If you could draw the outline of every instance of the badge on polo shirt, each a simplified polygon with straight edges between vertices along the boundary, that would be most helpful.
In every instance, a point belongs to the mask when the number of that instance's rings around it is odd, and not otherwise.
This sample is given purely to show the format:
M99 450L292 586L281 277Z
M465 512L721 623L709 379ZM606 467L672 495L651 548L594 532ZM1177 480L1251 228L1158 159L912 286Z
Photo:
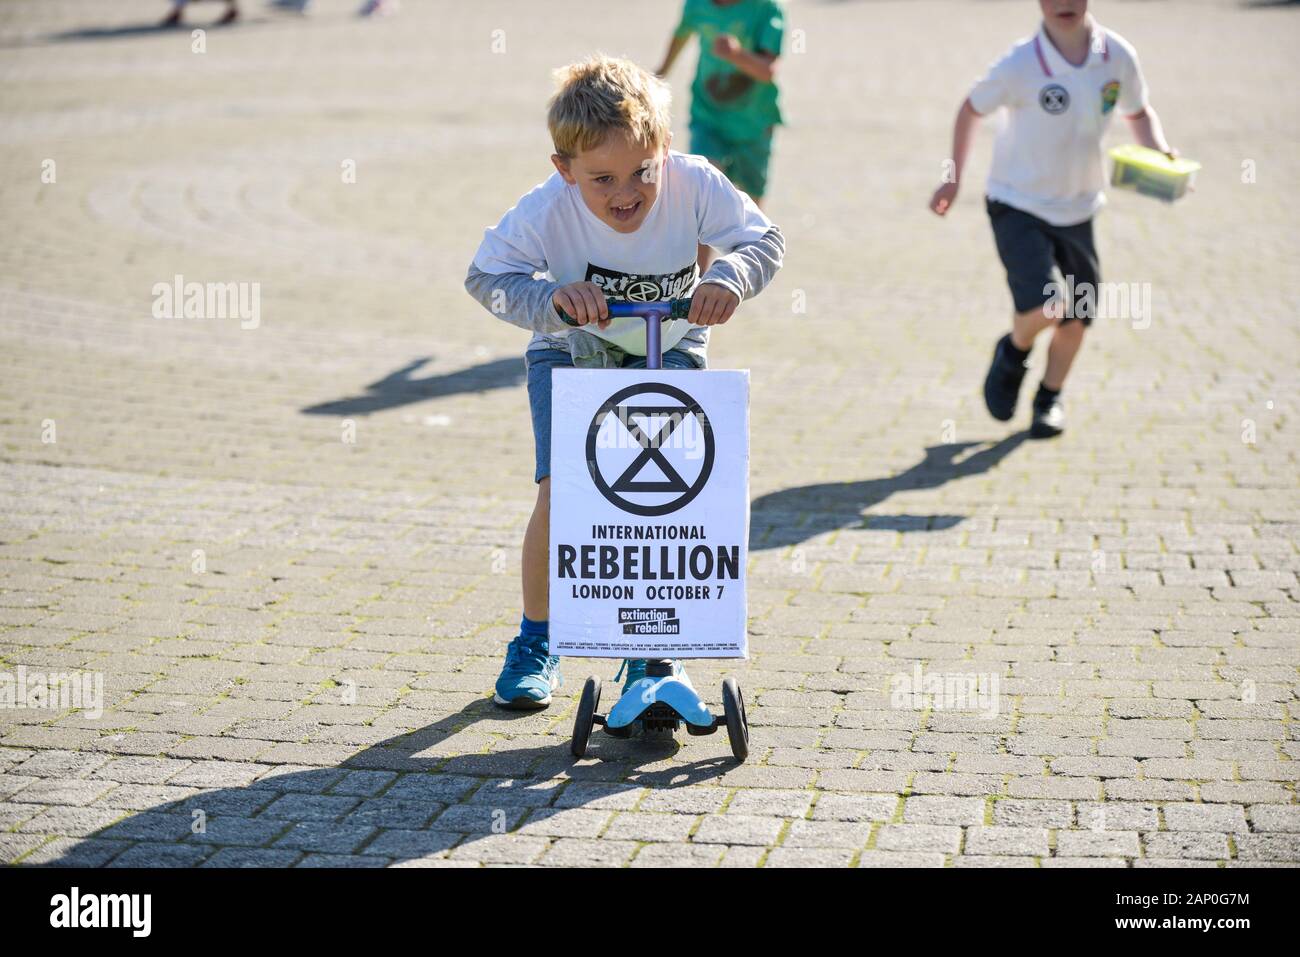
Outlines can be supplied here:
M1108 82L1102 87L1101 94L1101 109L1102 115L1106 115L1113 110L1117 103L1121 87L1119 81L1113 80Z
M1047 113L1055 115L1064 113L1068 109L1070 99L1068 91L1061 84L1049 84L1041 89L1039 96L1039 104Z

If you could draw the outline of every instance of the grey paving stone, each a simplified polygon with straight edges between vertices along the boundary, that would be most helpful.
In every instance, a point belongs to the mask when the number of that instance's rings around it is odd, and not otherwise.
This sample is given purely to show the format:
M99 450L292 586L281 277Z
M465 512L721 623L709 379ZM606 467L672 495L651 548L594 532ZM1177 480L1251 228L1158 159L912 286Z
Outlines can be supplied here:
M664 843L642 845L631 862L630 867L653 867L666 868L689 867L712 867L718 864L724 849L722 845L707 845Z
M127 816L104 831L101 836L107 839L142 841L160 844L170 841L180 841L190 836L192 832L193 819L189 814L144 812Z
M348 854L357 850L369 837L378 832L374 827L341 824L330 821L309 820L295 822L272 846L279 848L287 848L324 853Z
M764 816L727 814L723 815L705 815L691 838L695 843L762 846L774 844L784 825L783 819Z
M945 862L944 854L936 852L903 852L883 850L865 851L859 856L857 866L865 868L904 868L943 867Z
M422 831L399 829L382 831L375 839L365 846L366 854L402 859L444 854L463 839L463 835L444 831Z
M1040 828L996 826L971 826L966 829L966 836L963 854L1019 857L1044 857L1050 853L1047 830Z
M992 816L994 825L1012 827L1069 828L1074 822L1074 811L1070 802L1057 800L1040 800L1008 798L994 801Z
M955 798L918 795L906 798L903 809L903 822L909 824L967 824L976 825L981 824L985 821L986 801L981 798Z
M778 789L755 789L738 790L726 807L727 814L768 815L793 818L805 816L812 804L815 792Z
M113 859L108 866L115 868L172 868L193 867L201 865L216 849L209 845L182 845L167 843L140 843L129 848Z
M897 809L899 799L891 795L821 793L812 811L813 820L864 821L886 821L892 819ZM643 808L650 803L650 796L642 804Z
M766 856L763 866L769 868L832 868L849 866L855 854L851 848L836 848L828 846L804 847L783 846L775 848Z
M1243 862L1295 862L1300 859L1300 835L1292 833L1263 833L1234 836L1237 849L1237 858Z
M1244 832L1249 830L1243 808L1234 805L1212 804L1188 804L1166 803L1161 808L1166 828L1171 831Z
M493 864L528 864L537 862L551 844L546 838L507 834L475 837L451 850L451 859L474 861Z
M343 818L344 824L365 825L386 829L421 829L446 807L440 803L384 798L363 801ZM506 820L518 820L520 813L517 808L501 809ZM484 808L475 807L481 814ZM492 809L487 810L490 818Z
M220 816L206 819L203 823L203 830L189 834L188 841L221 846L232 845L254 847L268 844L291 827L289 822L281 820L255 819Z
M1255 831L1264 832L1282 831L1287 832L1300 832L1300 806L1292 805L1269 805L1262 804L1249 806L1250 823Z
M308 854L293 866L301 868L383 868L389 866L390 862L387 858L368 855Z
M23 803L38 804L82 806L91 804L108 794L116 785L110 782L50 777L36 780L22 788L13 798Z
M5 810L22 808L25 813L12 818L11 827L19 833L26 833L73 837L86 837L94 835L114 822L123 813L117 810L97 808L55 806L51 807L0 805L0 821L5 820Z
M1139 856L1139 845L1137 833L1129 831L1063 830L1057 833L1057 856L1062 857L1098 857L1111 856L1135 858Z
M548 847L537 863L546 866L575 867L618 867L624 865L637 850L637 842L629 840L596 840L562 836Z
M872 824L837 821L820 821L796 820L791 822L784 836L781 846L787 848L846 848L851 850L863 848L867 844L872 828Z
M311 821L322 822L337 821L360 805L360 799L344 796L333 796L314 794L287 793L279 796L260 813L260 818L302 822Z
M1077 827L1097 831L1115 830L1124 831L1153 831L1159 827L1159 809L1157 805L1131 802L1110 801L1102 803L1078 803L1075 810Z
M962 837L961 827L917 824L887 824L880 827L876 836L874 849L885 851L900 851L907 852L916 851L952 854L957 853Z
M679 841L687 840L695 824L695 818L683 814L636 812L623 812L617 814L601 834L603 838L613 840L629 840L638 842Z
M206 868L288 868L303 856L299 851L290 850L244 847L221 847L200 866Z
M1217 834L1200 831L1150 833L1142 835L1146 856L1153 859L1195 859L1224 860L1230 856L1226 834Z

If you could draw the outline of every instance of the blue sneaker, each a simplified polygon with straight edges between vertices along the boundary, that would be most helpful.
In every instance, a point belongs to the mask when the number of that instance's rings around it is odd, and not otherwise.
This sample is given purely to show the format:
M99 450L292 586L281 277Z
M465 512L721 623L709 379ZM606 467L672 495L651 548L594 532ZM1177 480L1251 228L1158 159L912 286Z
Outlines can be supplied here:
M494 703L502 707L519 710L545 709L551 702L552 692L562 686L559 657L548 655L549 645L547 636L531 637L521 634L509 643L504 665L495 686Z
M646 676L646 659L624 659L619 670L616 674L614 680L617 681L626 673L621 695L627 694L632 685Z

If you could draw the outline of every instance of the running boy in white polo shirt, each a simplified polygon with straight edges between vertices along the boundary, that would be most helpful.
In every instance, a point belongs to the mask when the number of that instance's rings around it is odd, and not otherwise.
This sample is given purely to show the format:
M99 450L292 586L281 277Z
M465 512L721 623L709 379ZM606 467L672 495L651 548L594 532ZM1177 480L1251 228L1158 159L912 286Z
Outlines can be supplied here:
M955 175L936 190L929 205L940 217L947 213L957 196L974 126L981 117L1005 106L1006 122L997 135L986 201L999 255L1006 269L1015 309L1012 332L999 339L983 390L990 414L1002 422L1012 418L1035 336L1055 323L1045 374L1034 401L1031 435L1038 438L1060 435L1066 421L1059 394L1091 320L1101 279L1091 220L1104 203L1101 140L1115 111L1126 117L1137 143L1173 156L1156 114L1148 102L1147 89L1134 48L1119 35L1097 24L1088 12L1088 0L1038 0L1044 20L1036 35L1016 43L973 88L956 117L952 154ZM1058 267L1073 308L1060 304L1052 267Z

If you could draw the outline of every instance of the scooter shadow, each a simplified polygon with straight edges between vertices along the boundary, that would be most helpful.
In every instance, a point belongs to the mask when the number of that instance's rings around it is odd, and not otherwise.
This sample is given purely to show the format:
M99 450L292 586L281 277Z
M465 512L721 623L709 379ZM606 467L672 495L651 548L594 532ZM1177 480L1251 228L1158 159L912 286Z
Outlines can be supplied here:
M550 820L572 809L624 810L640 789L670 790L716 779L738 766L729 755L666 765L686 743L668 736L638 735L626 740L594 733L587 758L577 762L568 752L568 736L549 735L544 745L530 743L571 713L510 712L482 698L428 726L401 732L357 752L336 767L271 769L247 785L203 789L198 793L131 810L121 820L69 843L56 858L32 866L188 867L192 866L283 867L299 864L381 866L432 857L492 860L493 853L464 853L478 842L509 840L508 835L559 837L569 833L563 821ZM456 735L480 731L492 724L504 747L457 754ZM463 748L482 747L477 740L467 740Z
M950 481L986 472L998 464L1029 437L1027 429L991 444L983 442L957 442L926 447L924 458L904 471L888 477L855 482L821 483L780 490L755 499L751 506L751 551L787 547L835 530L860 527L898 531L928 531L952 528L968 516L952 514L876 516L865 514L897 492L939 488ZM959 455L978 446L983 447L959 460Z

